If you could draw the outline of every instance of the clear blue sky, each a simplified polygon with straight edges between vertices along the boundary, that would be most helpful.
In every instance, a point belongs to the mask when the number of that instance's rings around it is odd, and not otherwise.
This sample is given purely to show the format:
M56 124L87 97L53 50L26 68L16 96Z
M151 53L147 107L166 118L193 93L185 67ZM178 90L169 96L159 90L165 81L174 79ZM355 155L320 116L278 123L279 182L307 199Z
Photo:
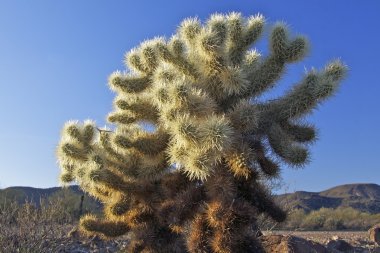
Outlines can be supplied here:
M39 187L57 186L59 170L56 163L55 150L63 123L71 119L83 120L89 118L96 120L97 124L103 126L106 114L111 110L113 95L108 89L106 83L108 75L115 70L123 70L123 54L143 40L159 35L170 36L183 18L190 16L197 16L204 20L212 13L238 11L247 16L261 12L270 23L281 20L286 21L295 32L308 35L313 49L306 60L289 68L288 74L270 96L279 95L302 75L305 68L322 67L329 59L340 58L349 66L350 72L338 94L318 109L309 119L318 126L320 133L319 141L312 146L312 162L302 170L283 169L284 182L289 186L287 191L298 190L319 191L339 184L363 182L380 183L380 92L379 74L380 70L380 1L328 0L265 0L260 1L246 0L225 0L153 1L149 0L129 1L84 1L1 0L0 5L0 187L20 185ZM265 51L265 37L257 47Z

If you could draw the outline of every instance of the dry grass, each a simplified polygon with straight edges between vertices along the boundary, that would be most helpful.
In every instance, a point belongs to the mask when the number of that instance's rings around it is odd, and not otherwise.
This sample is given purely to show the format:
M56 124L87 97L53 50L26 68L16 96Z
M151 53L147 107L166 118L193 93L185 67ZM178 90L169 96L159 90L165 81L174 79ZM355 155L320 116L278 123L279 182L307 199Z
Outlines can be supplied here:
M86 253L90 252L97 253L114 253L125 248L128 242L127 238L120 238L117 240L104 241L97 237L86 237L82 236L77 232L72 233L78 225L78 217L67 206L67 200L62 197L51 199L42 199L38 206L30 202L26 202L21 205L14 201L7 201L0 205L0 253L67 253L71 252L80 253Z
M30 202L27 202L21 205L15 202L5 202L0 207L0 249L4 252L34 252L59 252L59 248L64 241L67 233L71 228L74 222L70 214L66 211L64 206L60 203L56 201L54 203L47 200L41 200L39 208L34 204Z

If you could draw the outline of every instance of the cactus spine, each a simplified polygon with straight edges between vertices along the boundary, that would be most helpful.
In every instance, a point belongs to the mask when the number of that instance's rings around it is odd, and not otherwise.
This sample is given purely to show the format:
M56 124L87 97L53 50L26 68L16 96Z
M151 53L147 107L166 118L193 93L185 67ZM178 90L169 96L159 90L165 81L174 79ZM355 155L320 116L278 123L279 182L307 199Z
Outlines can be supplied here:
M291 37L287 26L282 23L275 24L270 33L269 43L270 49L268 56L262 56L250 47L262 35L265 19L260 15L244 18L237 12L226 15L213 14L204 25L197 19L187 19L182 22L176 34L169 39L157 38L143 42L140 46L127 53L125 57L127 72L114 72L109 79L109 85L117 94L114 104L115 110L108 115L108 122L115 124L112 130L98 129L92 121L78 122L68 122L64 128L58 150L58 157L62 169L61 178L62 183L76 182L86 191L104 203L104 219L88 215L81 218L81 227L84 232L109 237L118 236L131 231L130 252L258 252L262 251L257 235L256 217L261 213L265 213L279 223L286 218L286 213L272 201L270 194L263 183L263 179L279 176L279 160L294 167L307 163L309 154L306 145L316 138L314 127L299 121L325 99L334 94L346 72L346 67L339 61L330 62L322 71L313 70L305 74L301 81L283 96L271 101L259 102L254 99L274 86L283 74L288 64L301 60L307 54L308 42L303 36ZM155 127L153 133L142 127L141 122L151 122Z

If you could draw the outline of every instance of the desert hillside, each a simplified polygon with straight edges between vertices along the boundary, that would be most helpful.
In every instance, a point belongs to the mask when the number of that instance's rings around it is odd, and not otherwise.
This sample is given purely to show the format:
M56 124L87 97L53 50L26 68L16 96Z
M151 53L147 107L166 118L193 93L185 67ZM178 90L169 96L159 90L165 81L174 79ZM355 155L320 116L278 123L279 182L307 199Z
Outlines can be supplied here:
M4 189L0 189L0 204L6 201L16 202L22 204L26 202L30 202L35 204L39 207L41 199L42 200L66 199L66 203L75 206L69 208L77 208L80 202L81 196L84 195L84 208L92 212L99 212L101 209L101 204L93 198L86 193L83 192L77 185L73 185L66 188L59 187L45 188L38 188L18 186L10 187Z
M307 212L318 210L321 208L329 208L350 207L359 210L359 211L373 214L380 213L380 185L374 184L346 184L338 186L319 192L315 192L299 191L292 193L283 194L275 196L276 200L283 206L285 206L288 210L301 209ZM0 189L0 203L5 199L15 200L20 203L22 203L26 200L38 203L41 198L48 198L57 193L63 188L57 187L43 189L28 187L16 187L18 186ZM78 200L83 193L87 200L97 202L85 193L77 186L68 186L70 192L78 196Z
M320 209L321 208L329 208L350 207L360 211L374 214L376 213L380 213L380 185L374 184L347 184L334 187L324 191L318 192L297 191L293 193L283 194L276 196L277 201L288 209L302 209L307 212Z

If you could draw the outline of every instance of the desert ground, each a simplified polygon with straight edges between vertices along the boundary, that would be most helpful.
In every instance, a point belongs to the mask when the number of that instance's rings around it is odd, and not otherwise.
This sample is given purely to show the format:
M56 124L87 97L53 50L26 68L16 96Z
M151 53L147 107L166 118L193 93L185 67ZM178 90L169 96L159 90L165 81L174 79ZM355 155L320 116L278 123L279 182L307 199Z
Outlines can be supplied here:
M263 235L271 235L269 234L282 235L295 236L310 240L314 242L317 242L321 244L326 246L331 240L337 240L341 239L347 242L354 247L353 252L357 253L366 252L371 253L380 252L380 247L374 244L374 242L370 241L369 237L369 233L366 231L265 231Z

